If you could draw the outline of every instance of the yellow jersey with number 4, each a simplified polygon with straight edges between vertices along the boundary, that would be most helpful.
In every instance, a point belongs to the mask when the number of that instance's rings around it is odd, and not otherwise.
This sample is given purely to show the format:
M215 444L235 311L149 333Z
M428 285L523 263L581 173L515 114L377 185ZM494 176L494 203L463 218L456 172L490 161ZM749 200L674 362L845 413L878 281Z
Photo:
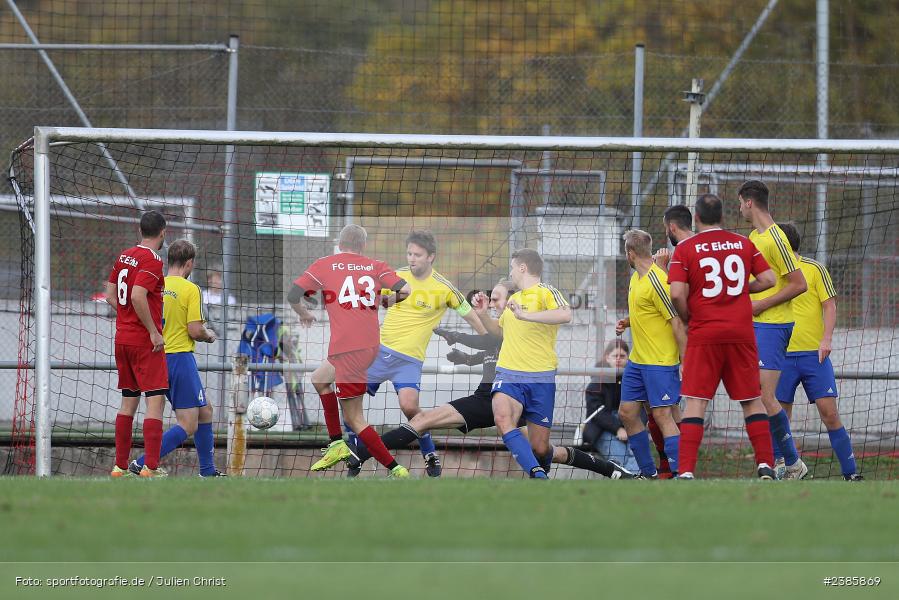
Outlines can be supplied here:
M200 288L195 284L180 276L166 276L164 280L163 303L163 333L166 353L193 352L197 343L188 335L188 322L203 321L201 294Z

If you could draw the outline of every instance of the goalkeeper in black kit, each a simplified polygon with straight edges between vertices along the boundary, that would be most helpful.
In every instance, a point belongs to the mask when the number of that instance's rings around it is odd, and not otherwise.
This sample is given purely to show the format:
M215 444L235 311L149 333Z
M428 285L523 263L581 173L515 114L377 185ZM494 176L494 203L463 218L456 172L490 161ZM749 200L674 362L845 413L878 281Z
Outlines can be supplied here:
M457 428L464 433L495 426L491 397L497 359L502 342L501 338L489 334L477 335L459 333L438 327L434 332L445 339L450 345L461 344L481 351L475 354L470 354L454 349L447 354L447 359L454 364L483 365L482 381L472 395L457 399L428 411L421 412L407 423L381 436L388 449L401 449L409 446L425 433L439 428ZM613 479L629 479L635 476L618 464L572 447L553 447L552 462L592 471ZM510 282L502 281L492 289L490 296L490 308L501 314L514 289ZM363 447L357 450L358 460L352 458L347 461L349 477L355 477L360 472L362 464L370 457ZM547 472L551 466L547 464L542 466Z

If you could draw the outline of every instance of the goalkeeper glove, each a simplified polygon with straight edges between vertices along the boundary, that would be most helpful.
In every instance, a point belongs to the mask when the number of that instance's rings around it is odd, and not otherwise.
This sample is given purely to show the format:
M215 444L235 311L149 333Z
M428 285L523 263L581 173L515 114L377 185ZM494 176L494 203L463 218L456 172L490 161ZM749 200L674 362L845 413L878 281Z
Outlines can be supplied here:
M450 330L443 328L438 327L433 330L435 334L445 339L449 345L453 345L459 342L459 334Z
M447 358L451 363L456 364L468 364L468 355L465 353L454 349L447 354Z

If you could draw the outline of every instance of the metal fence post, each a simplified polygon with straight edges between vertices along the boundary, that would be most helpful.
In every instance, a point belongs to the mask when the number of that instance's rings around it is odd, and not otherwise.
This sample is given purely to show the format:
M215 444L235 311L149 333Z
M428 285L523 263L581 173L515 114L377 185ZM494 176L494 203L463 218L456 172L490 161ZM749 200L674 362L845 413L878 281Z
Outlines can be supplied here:
M645 45L641 43L635 46L634 96L633 137L643 137L644 88ZM636 228L640 227L642 203L640 185L642 177L642 152L634 151L632 156L631 192L632 200L632 227Z

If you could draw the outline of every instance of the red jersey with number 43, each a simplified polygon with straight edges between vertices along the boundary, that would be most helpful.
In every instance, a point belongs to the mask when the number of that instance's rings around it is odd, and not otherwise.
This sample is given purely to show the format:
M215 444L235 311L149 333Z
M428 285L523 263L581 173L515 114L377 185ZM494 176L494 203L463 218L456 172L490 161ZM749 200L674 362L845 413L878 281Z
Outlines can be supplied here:
M688 344L755 343L752 321L752 310L748 287L750 275L756 276L770 268L763 256L748 238L735 233L718 229L711 229L696 234L677 245L672 256L668 276L669 283L680 282L689 284L688 307L690 312L688 334Z
M163 287L164 289L163 263L158 254L145 246L138 245L122 252L113 266L108 281L115 285L117 314L115 343L130 346L143 346L151 344L149 334L134 310L131 299L131 294L134 286L140 286L148 290L147 299L151 316L159 332L162 332Z
M377 312L382 288L391 289L404 280L395 274L395 270L384 262L354 253L339 253L332 256L321 258L314 262L294 283L306 291L322 290L326 309L330 320L329 356L378 346L380 341L378 316Z

